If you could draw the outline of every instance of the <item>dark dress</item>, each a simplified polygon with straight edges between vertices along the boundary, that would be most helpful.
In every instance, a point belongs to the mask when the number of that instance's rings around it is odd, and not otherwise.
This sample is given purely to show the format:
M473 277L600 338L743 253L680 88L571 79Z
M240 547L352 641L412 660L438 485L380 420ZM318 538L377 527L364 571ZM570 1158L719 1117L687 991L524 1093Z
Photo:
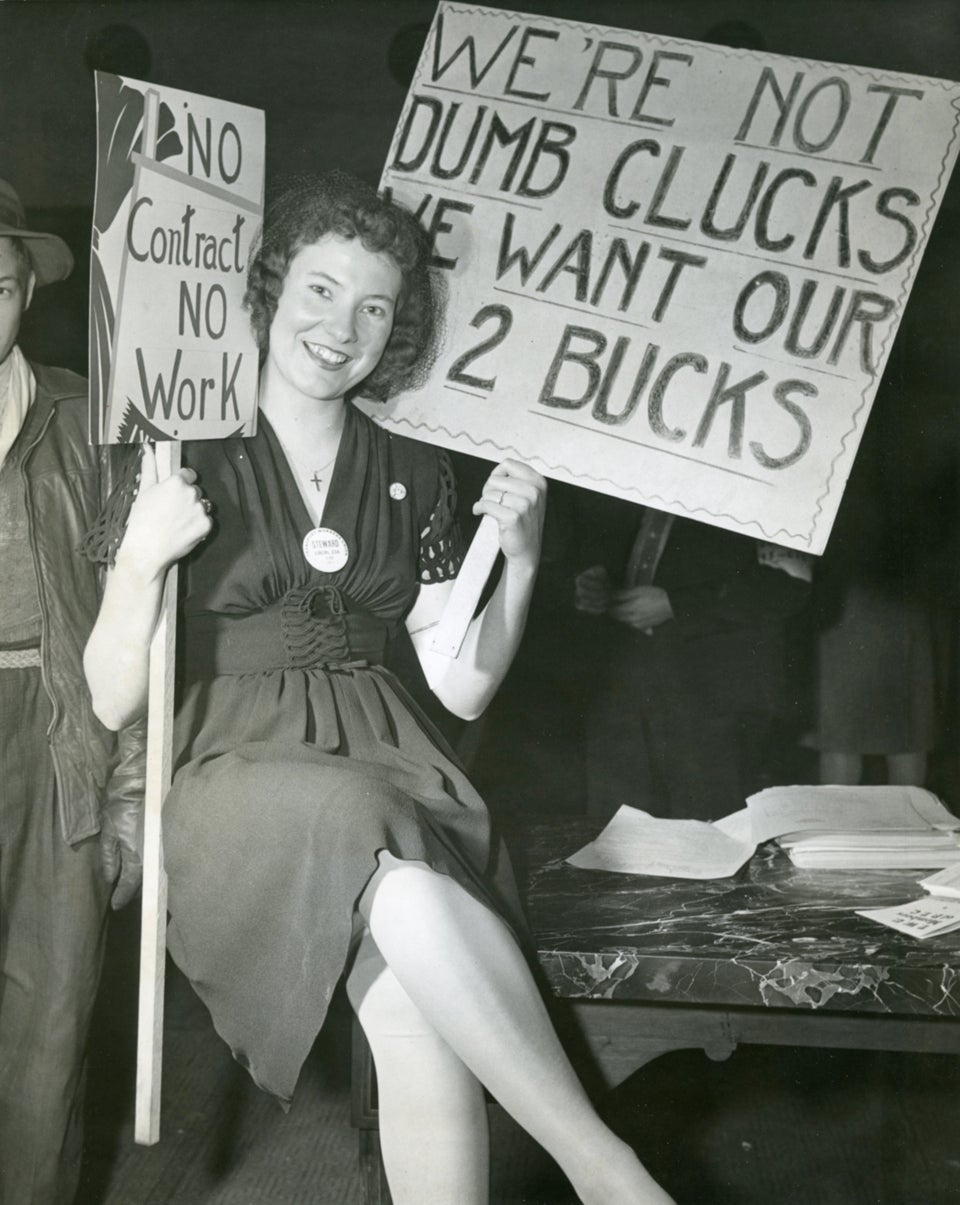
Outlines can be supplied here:
M164 810L164 851L169 880L169 950L210 1010L217 1030L261 1087L288 1101L358 932L354 909L383 852L429 864L516 923L514 884L505 854L491 835L488 813L453 755L386 664L407 636L402 624L422 581L445 580L458 569L451 475L446 457L426 445L388 433L350 406L321 525L345 538L350 556L342 569L325 574L308 565L301 540L313 526L275 436L264 418L256 438L190 445L184 454L214 505L215 532L183 565L182 697L177 711L175 776Z

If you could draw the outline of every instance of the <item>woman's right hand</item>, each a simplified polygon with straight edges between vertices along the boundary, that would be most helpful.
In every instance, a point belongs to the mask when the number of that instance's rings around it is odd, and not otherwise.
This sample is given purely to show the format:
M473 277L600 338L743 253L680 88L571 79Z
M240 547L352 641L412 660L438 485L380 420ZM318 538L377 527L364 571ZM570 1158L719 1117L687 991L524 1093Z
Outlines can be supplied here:
M210 532L212 525L206 502L198 485L195 471L185 466L162 481L158 481L156 455L152 443L143 445L140 478L137 495L131 507L125 534L116 558L147 579L162 576L170 566L196 547Z

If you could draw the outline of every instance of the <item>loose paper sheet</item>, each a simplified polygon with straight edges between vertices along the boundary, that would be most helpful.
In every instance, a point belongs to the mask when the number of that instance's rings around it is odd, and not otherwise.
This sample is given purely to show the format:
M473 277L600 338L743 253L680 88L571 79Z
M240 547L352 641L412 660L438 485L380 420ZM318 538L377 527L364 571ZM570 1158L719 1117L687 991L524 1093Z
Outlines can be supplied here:
M913 937L922 939L960 928L960 900L936 899L926 897L903 905L871 910L856 910L859 915Z
M723 878L735 874L754 852L755 845L749 841L736 839L714 824L692 820L666 820L652 817L642 810L623 805L597 838L567 859L567 863L582 869L595 869L624 873L695 879Z
M960 899L960 863L945 868L919 881L919 885L933 895Z
M957 154L960 86L946 81L767 54L464 4L440 3L396 131L381 183L418 213L430 233L451 294L440 356L424 386L366 410L392 428L472 455L523 459L553 477L815 554L825 545L916 270Z
M243 303L248 255L262 219L265 135L262 110L97 71L98 160L91 261L90 347L90 440L95 443L128 442L143 439L214 439L256 431L258 352Z

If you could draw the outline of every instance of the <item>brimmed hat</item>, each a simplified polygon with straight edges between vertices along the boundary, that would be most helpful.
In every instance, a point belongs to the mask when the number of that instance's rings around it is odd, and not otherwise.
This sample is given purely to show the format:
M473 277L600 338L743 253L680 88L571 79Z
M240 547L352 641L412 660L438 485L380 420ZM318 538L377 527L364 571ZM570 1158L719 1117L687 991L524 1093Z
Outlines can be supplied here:
M53 234L25 229L25 212L17 192L7 181L0 179L0 237L15 237L23 240L32 262L37 286L43 285L65 279L70 273L74 265L73 256L65 241Z

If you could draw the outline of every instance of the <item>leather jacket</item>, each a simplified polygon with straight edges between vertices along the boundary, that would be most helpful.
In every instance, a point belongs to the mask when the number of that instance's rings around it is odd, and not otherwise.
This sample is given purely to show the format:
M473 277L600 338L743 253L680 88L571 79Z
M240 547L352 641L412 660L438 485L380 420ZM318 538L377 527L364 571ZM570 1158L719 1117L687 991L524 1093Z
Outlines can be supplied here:
M84 648L98 611L102 590L102 570L78 553L81 540L94 525L108 495L122 449L90 447L87 438L87 385L84 379L68 370L31 365L38 388L23 428L24 453L21 466L27 509L29 538L36 571L41 617L41 676L53 710L48 737L57 780L59 816L63 838L72 845L99 832L101 805L115 795L142 799L145 767L145 723L138 723L116 735L105 728L94 715L81 664Z

